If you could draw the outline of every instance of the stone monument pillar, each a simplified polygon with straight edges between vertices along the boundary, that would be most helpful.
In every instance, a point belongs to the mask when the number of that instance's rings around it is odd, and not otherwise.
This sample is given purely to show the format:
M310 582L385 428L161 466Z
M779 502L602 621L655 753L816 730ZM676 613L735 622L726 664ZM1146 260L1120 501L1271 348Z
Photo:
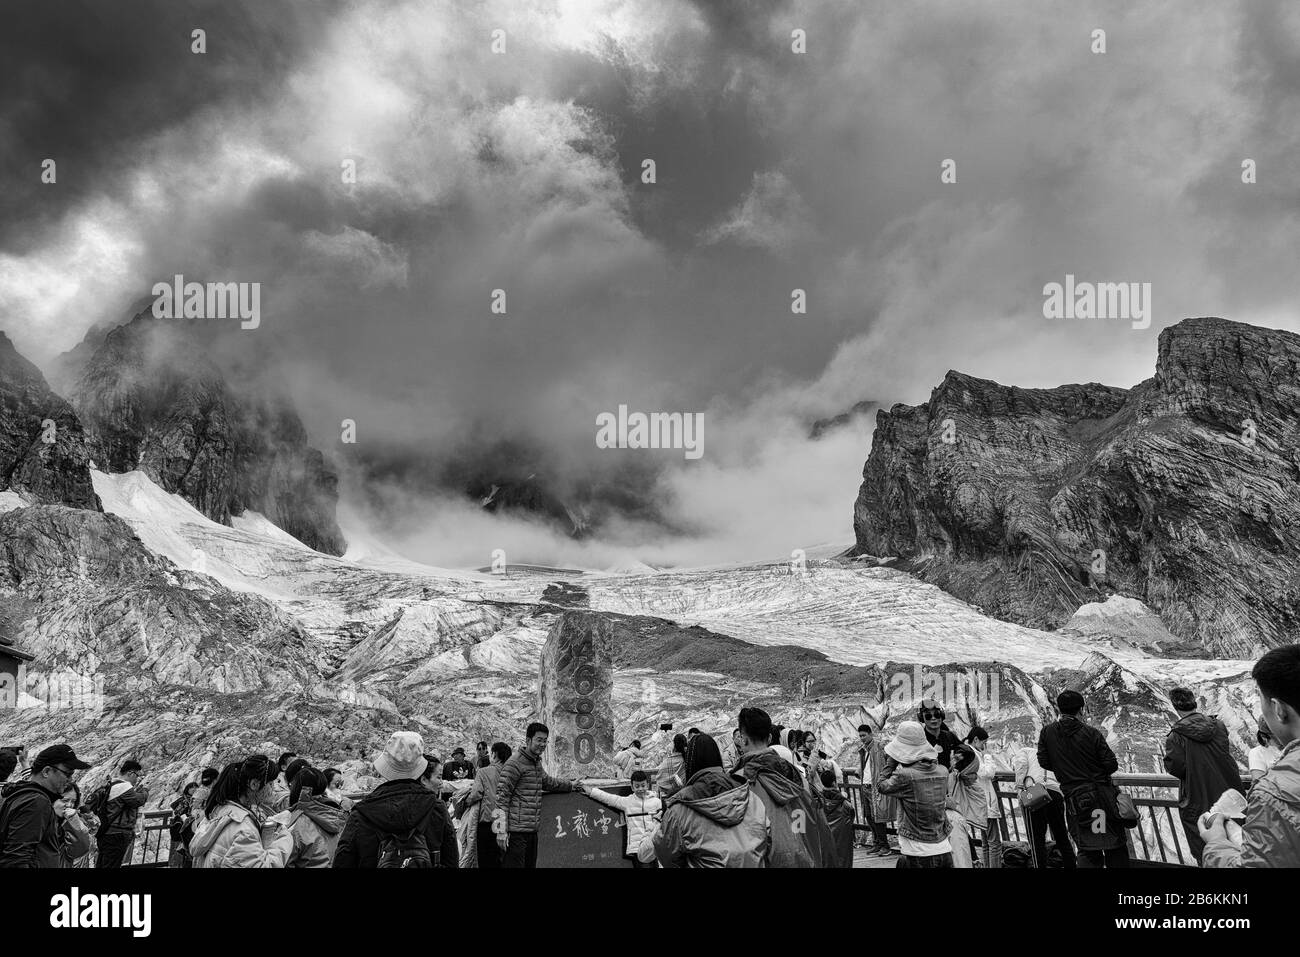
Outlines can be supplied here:
M613 678L613 625L604 615L583 611L571 611L563 614L550 629L542 652L537 704L538 718L550 728L549 745L543 759L543 766L547 773L560 778L605 778L618 776L612 760L614 753L614 725L611 701Z

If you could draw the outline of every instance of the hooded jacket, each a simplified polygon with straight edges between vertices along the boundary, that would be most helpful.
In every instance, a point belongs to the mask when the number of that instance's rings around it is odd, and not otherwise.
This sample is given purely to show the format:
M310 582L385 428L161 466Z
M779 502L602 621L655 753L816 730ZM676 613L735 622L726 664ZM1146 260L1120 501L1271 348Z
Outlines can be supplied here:
M1194 712L1176 722L1166 737L1164 763L1166 771L1180 780L1180 808L1187 808L1202 813L1213 805L1226 790L1235 790L1244 793L1240 770L1230 754L1228 732L1224 723L1215 717Z
M190 850L194 868L283 868L293 849L293 837L280 822L267 822L271 825L264 833L262 816L235 802L226 802L215 809L211 816L204 821L190 843Z
M836 862L833 841L819 794L814 795L798 770L769 747L742 756L734 772L745 778L763 803L769 823L770 841L766 866L792 868L834 867Z
M507 810L507 830L511 832L537 832L540 821L541 794L545 792L570 792L572 788L569 782L551 777L543 771L537 758L526 745L513 754L503 765L499 782L497 786L496 807Z
M1239 850L1231 842L1207 842L1202 857L1202 867L1247 867L1300 868L1300 738L1291 742L1283 751L1281 757L1263 777L1256 782L1248 794L1245 820L1242 830L1242 846Z
M655 854L664 868L757 868L766 866L770 842L770 823L762 800L745 780L728 774L719 767L700 769L668 802L661 824L651 837Z
M293 839L293 848L286 866L292 868L327 868L331 866L348 814L337 804L323 796L314 795L299 801L290 812L289 829Z
M0 806L0 868L57 868L63 865L61 851L64 845L65 837L53 807L53 801L58 797L37 782L23 781L8 790Z
M852 804L838 788L822 786L821 792L829 829L831 833L837 867L850 869L853 865L853 847L855 812Z
M424 837L431 856L441 868L459 869L459 850L454 829L445 805L439 796L416 780L403 779L384 782L352 808L338 843L332 866L336 868L376 868L379 862L381 838L388 834L404 835L425 821Z

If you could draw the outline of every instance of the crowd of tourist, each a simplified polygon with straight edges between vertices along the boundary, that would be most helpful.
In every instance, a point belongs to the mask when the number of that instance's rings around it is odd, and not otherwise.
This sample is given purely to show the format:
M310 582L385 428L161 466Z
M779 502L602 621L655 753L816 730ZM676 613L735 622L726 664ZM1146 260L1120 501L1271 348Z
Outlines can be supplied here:
M613 762L630 788L553 777L542 768L551 730L539 722L529 723L518 746L479 741L472 761L459 746L444 765L413 731L396 731L372 762L381 783L355 801L344 794L342 773L295 754L253 754L218 768L198 768L169 806L170 866L178 868L536 867L543 794L576 791L621 815L626 855L636 867L852 867L856 843L865 856L892 857L904 868L1125 867L1129 861L1130 831L1140 823L1133 799L1112 781L1120 766L1103 732L1087 722L1087 702L1078 691L1064 690L1055 698L1056 719L1042 728L1035 745L996 755L986 730L975 725L961 738L948 727L942 703L929 699L887 736L883 727L859 726L856 768L842 769L811 732L783 728L760 708L743 707L728 738L695 729L670 736L665 724L645 748L639 738L618 749ZM1261 714L1245 780L1232 757L1225 723L1200 711L1192 691L1175 687L1169 698L1177 717L1165 740L1164 767L1179 783L1180 820L1190 855L1203 867L1300 867L1300 644L1268 651L1253 668ZM151 798L144 767L130 759L86 796L75 778L90 767L68 744L56 744L28 759L22 749L0 749L0 867L120 867L130 859L140 811ZM1008 842L995 775L1010 770L1028 829L1025 848ZM653 769L642 766L659 750L664 754Z

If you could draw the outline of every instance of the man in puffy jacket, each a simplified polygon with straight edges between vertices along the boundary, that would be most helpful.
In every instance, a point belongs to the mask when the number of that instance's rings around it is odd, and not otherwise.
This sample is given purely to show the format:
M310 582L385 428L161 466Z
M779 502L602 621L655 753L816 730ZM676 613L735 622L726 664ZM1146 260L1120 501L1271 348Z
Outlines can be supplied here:
M123 865L134 842L139 809L148 801L149 790L141 784L143 772L140 762L128 759L121 765L120 776L110 781L107 799L98 833L98 854L95 868L118 868Z
M738 719L742 756L733 773L745 778L763 803L769 820L771 838L766 866L800 868L834 867L836 862L833 841L819 794L815 795L799 771L770 747L772 724L767 712L757 708L742 708Z
M498 846L502 850L502 868L535 868L537 855L537 834L540 821L541 796L545 792L569 792L574 789L572 782L554 778L543 771L539 763L549 741L549 730L545 724L534 722L527 725L526 744L503 765L497 789L494 829Z
M32 763L29 779L13 786L0 803L0 868L57 868L63 865L61 853L66 839L53 805L70 786L77 770L86 770L90 765L78 759L69 745L55 745L41 751Z
M1117 802L1118 790L1109 779L1118 769L1118 762L1104 735L1080 719L1085 703L1080 692L1066 689L1057 696L1056 703L1060 718L1041 729L1036 756L1042 768L1055 774L1064 794L1070 833L1078 850L1076 861L1079 867L1128 867L1127 835L1121 821ZM1063 858L1068 849L1062 847Z
M394 732L383 752L373 762L384 782L352 808L338 843L332 866L336 868L378 868L385 849L414 832L422 836L432 867L459 869L459 852L454 829L444 803L436 792L424 786L419 780L428 767L422 736L413 732Z
M1171 702L1179 717L1165 739L1164 767L1168 773L1180 779L1180 815L1192 856L1199 863L1204 846L1198 827L1199 818L1229 789L1245 793L1240 772L1230 753L1227 727L1217 717L1205 715L1198 711L1195 695L1187 688L1174 688L1170 695Z
M664 868L754 868L766 866L771 837L770 824L762 799L744 779L728 774L723 770L721 753L715 740L709 735L698 734L688 742L684 770L686 784L667 799L662 821L651 836L654 853Z
M1202 860L1204 867L1247 867L1300 868L1300 645L1294 644L1271 650L1256 663L1251 675L1257 683L1262 714L1273 738L1283 748L1281 756L1249 791L1243 826L1239 827L1217 814L1201 821L1201 836L1206 843Z

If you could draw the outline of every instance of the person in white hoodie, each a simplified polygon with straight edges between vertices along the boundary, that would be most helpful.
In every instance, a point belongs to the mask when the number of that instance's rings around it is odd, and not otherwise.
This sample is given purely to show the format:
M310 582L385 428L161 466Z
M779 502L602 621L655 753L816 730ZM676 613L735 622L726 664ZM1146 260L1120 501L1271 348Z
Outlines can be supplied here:
M580 784L576 787L593 800L622 812L626 821L626 854L636 857L634 867L648 866L646 862L653 860L653 850L648 839L656 827L656 816L662 811L662 800L651 792L649 778L645 770L632 771L631 780L633 793L629 795L618 795ZM648 849L645 855L640 854L644 842Z
M281 814L266 819L262 808L273 802L273 783L280 770L266 755L256 754L244 760L227 765L213 785L204 807L205 818L190 845L194 868L284 868L294 849L294 839Z
M1076 858L1069 836L1064 812L1065 802L1061 787L1054 774L1043 769L1038 760L1036 747L1030 745L1013 752L1012 768L1018 794L1022 795L1031 784L1042 784L1050 794L1050 803L1036 811L1028 812L1029 824L1036 868L1047 868L1046 835L1049 827L1055 843L1060 852L1064 869L1076 869Z

